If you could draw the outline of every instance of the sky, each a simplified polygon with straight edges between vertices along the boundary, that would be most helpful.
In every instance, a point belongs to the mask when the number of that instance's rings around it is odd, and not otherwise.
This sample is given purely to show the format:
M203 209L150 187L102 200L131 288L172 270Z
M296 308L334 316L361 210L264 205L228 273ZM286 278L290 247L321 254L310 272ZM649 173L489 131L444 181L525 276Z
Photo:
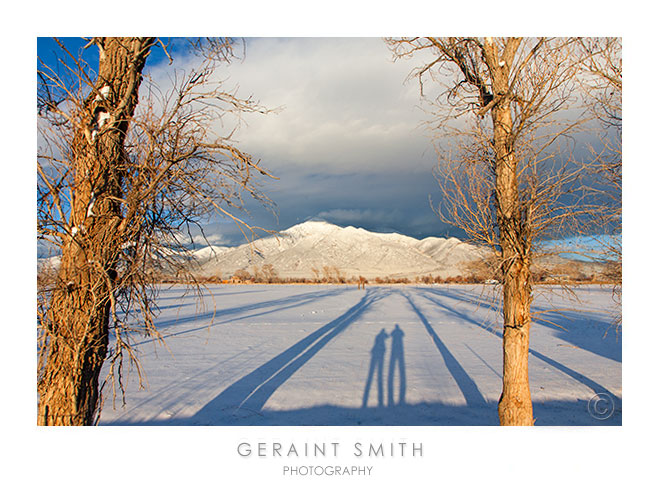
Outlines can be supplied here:
M272 210L255 201L245 199L246 214L237 215L256 227L280 231L310 219L320 219L342 226L350 225L378 232L395 232L421 239L430 236L465 236L461 231L442 221L435 210L442 198L433 171L437 164L437 156L428 122L427 105L422 101L417 80L408 78L410 73L424 58L393 60L392 53L381 37L253 37L245 40L244 58L218 69L216 76L243 98L252 97L273 112L266 114L245 114L232 138L240 149L249 153L277 179L261 179L261 190L274 204ZM158 46L153 49L144 72L165 88L175 73L188 70L200 62L187 50L184 38L169 39L169 50L174 60L172 65ZM199 240L197 245L233 245L244 243L244 235L233 221L216 215L204 224L205 240ZM52 51L56 47L52 39L40 38L37 44L38 54L45 63L52 63ZM74 54L80 53L85 40L66 38L65 42ZM91 68L98 65L97 49L93 47L83 52ZM216 128L219 133L228 133L238 125L238 119L224 119L224 126ZM427 83L424 88L425 95L433 95Z
M266 115L249 113L233 139L279 179L263 181L263 191L275 204L275 214L247 201L251 223L268 229L282 230L312 218L319 218L342 226L353 225L373 231L393 231L417 237L452 233L432 210L429 199L439 189L432 173L436 158L429 134L421 127L424 114L419 107L418 83L404 81L414 65L394 61L382 38L251 38L246 40L245 58L226 68L227 86L238 86L238 93L244 97L252 96L265 106L276 110ZM234 243L242 238L234 223L218 220L208 225L207 234L212 244ZM163 70L172 69L161 64Z
M233 138L241 149L249 153L278 179L263 180L262 191L275 203L274 212L253 201L246 201L249 223L271 230L282 230L312 218L321 219L343 226L354 225L373 231L398 232L419 238L453 234L457 232L442 222L431 207L430 198L438 199L438 186L432 172L437 160L430 135L423 126L424 112L420 107L419 86L415 80L405 82L416 62L393 62L392 55L382 38L298 38L246 38L244 58L218 71L218 76L224 78L227 87L237 87L240 97L252 97L275 112L267 114L247 114ZM153 48L146 72L164 86L175 70L187 69L196 62L189 54L181 40L171 40L173 65L169 65L161 48ZM204 227L209 243L220 245L241 243L243 235L233 222L216 217ZM48 64L54 44L51 39L39 39L38 53ZM96 49L91 47L85 55L92 68L98 63ZM76 54L86 42L77 39L65 39ZM229 132L233 127L230 120L223 132Z

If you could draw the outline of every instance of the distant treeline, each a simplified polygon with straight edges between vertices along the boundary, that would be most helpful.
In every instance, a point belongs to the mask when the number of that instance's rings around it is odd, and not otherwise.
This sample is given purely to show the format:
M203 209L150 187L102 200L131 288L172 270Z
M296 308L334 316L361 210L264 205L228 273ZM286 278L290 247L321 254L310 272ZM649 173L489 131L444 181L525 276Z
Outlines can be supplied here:
M210 284L343 284L351 285L424 284L497 284L501 281L500 272L484 260L465 265L463 274L444 278L430 274L411 277L385 276L368 279L362 276L346 277L344 273L335 267L326 266L321 269L312 268L314 277L281 277L272 265L254 266L251 271L240 269L230 277L218 275L210 276L173 275L162 271L150 273L153 282L166 284L171 283L187 284L194 280L199 283ZM577 263L571 265L563 264L548 268L536 267L531 274L533 284L613 284L617 283L614 270L605 265L597 273ZM43 266L38 273L38 284L40 288L52 283L57 273L55 267Z
M469 272L461 275L445 277L430 274L411 277L386 276L367 279L362 276L345 277L340 271L336 270L330 273L317 275L313 277L281 277L275 272L269 269L265 272L259 272L251 273L245 270L239 270L229 278L217 276L206 276L197 278L198 282L212 284L352 284L356 285L363 284L377 285L396 284L497 284L501 281L497 273L481 272ZM538 269L532 272L532 283L537 284L584 284L588 283L599 284L615 284L615 280L604 267L601 272L593 272L589 273L574 267L558 266L551 270L545 269ZM162 276L162 283L181 283L185 281L171 276Z

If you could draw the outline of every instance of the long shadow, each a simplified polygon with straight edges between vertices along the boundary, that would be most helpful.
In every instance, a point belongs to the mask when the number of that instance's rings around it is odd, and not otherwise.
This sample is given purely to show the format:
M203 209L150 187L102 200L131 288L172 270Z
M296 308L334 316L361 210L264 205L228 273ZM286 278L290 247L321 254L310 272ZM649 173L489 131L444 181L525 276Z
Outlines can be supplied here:
M604 312L596 312L572 310L558 311L552 306L541 306L534 302L532 306L532 312L542 314L533 320L534 325L538 325L552 329L558 338L579 348L618 362L622 362L622 349L614 332L606 334L612 325L605 319L610 316ZM414 288L459 302L473 302L476 306L490 309L500 315L502 309L478 294L459 289L452 288L450 294L443 289L420 288Z
M139 411L140 408L152 402L159 402L166 405L163 408L175 406L177 402L182 400L182 396L179 389L185 384L190 385L191 379L186 377L185 379L181 379L174 381L163 387L150 393L148 397L136 403L128 409L124 408L127 414L133 411ZM245 350L234 353L233 355L226 357L210 366L197 372L192 380L201 384L197 377L202 377L207 373L217 369L221 365L243 355Z
M186 302L182 302L184 303L171 304L173 305L159 306L157 308L157 312L160 312L164 310L171 309L180 309L191 305L194 303Z
M276 390L280 386L315 355L330 341L345 330L348 326L358 319L373 303L384 297L383 291L371 289L367 291L360 301L339 317L310 334L236 382L231 385L203 407L191 418L192 423L214 423L224 416L236 416L242 412L248 414L259 413L266 402Z
M579 348L618 362L622 363L622 346L614 331L607 334L607 330L611 329L611 324L601 319L601 313L582 313L575 311L557 311L547 307L541 307L535 306L532 311L542 311L541 317L534 319L533 323L554 329L556 337ZM554 326L550 323L556 323L559 327Z
M466 343L464 345L489 369L497 376L498 376L500 380L502 377L501 373L496 370L482 357L475 351Z
M100 422L105 426L186 426L198 424L208 425L243 426L364 426L375 425L398 426L495 426L499 424L496 408L488 407L457 406L435 402L431 403L403 404L393 408L370 407L366 408L323 405L290 410L266 411L242 417L232 416L210 417L201 422L196 418L177 418L136 421L115 421L108 423ZM569 401L563 400L533 404L536 415L536 426L618 426L622 424L622 409L618 404L610 417L604 420L597 420L588 413L588 401L582 400Z
M159 289L158 301L179 300L185 297L196 294L196 293L193 287L182 284L170 286L160 284ZM265 292L267 289L255 289L251 286L249 289L235 292L222 292L221 295L224 296L238 294L250 294L254 293ZM209 285L205 289L211 290L220 288L220 285ZM166 292L172 295L162 296L161 294ZM221 289L227 289L224 284ZM179 293L173 293L176 289Z
M388 407L405 405L406 381L403 340L404 333L397 323L394 329L391 333L392 343L390 360L389 364L388 381ZM394 399L394 378L396 367L398 365L399 391L398 402L396 403Z
M439 295L440 296L449 298L462 303L476 304L479 307L486 307L497 313L501 313L502 310L500 302L498 305L480 293L470 292L463 289L459 289L455 287L451 287L449 293L446 289L436 288L416 288L416 289Z
M176 325L181 325L188 322L213 320L201 326L161 335L165 339L204 330L227 323L234 322L233 318L221 321L215 321L216 318L224 315L238 313L237 308L215 312L209 312L201 314L195 314L162 322L155 323L157 328L166 328ZM293 297L285 299L268 301L261 307L272 307L273 309L239 317L245 319L266 315L301 306L325 297L342 293L346 291L346 289L328 291L323 293L313 293L301 295L302 299L297 300ZM156 341L156 339L147 339L134 345L144 345ZM291 303L287 305L275 308L276 303L284 304ZM259 309L255 306L246 306L245 309Z
M365 387L362 400L362 407L366 409L374 376L376 375L378 397L377 398L379 408L380 407L384 406L383 368L386 349L386 345L385 342L388 336L383 327L376 337L371 352L371 358L368 376Z
M268 290L266 289L250 289L232 292L221 292L220 295L221 296L237 295L244 294L252 294L265 292Z
M604 392L608 394L612 397L618 397L600 384L587 377L533 349L529 347L529 353L579 382L592 389L595 394ZM471 323L496 336L503 340L503 334L496 330L487 327L481 323L467 315L456 310L436 299L423 294L423 297L433 303L459 318Z
M200 326L162 335L163 339L174 337L208 329L217 326L229 323L234 322L236 318L232 318L221 321L214 321L218 314L208 313L207 314L195 315L182 319L180 323L184 323L187 321L212 320L212 322ZM288 305L270 309L266 311L240 316L241 320L267 315L302 306L311 302L314 302L323 297L313 297L298 301ZM141 345L155 341L155 339L150 339L136 344ZM336 295L336 292L331 293Z
M229 315L237 314L269 307L274 307L292 304L297 306L326 297L344 293L347 289L342 287L338 288L301 294L297 294L283 298L248 304L229 308L225 308L215 311L210 311L206 313L174 318L167 320L158 321L156 325L159 329L166 328L170 326L184 324L191 321L196 321L201 319L220 318ZM220 300L222 295L218 296Z
M460 364L451 353L436 333L426 318L407 294L401 293L408 302L410 306L419 318L438 349L448 369L454 378L464 397L468 405L477 407L488 404L475 383Z

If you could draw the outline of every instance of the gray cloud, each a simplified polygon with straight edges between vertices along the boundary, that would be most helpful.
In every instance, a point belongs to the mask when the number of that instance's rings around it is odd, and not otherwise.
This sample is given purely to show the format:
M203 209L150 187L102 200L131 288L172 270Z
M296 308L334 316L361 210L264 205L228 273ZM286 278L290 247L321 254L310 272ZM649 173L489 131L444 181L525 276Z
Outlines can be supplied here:
M419 91L416 82L403 83L417 60L393 63L391 54L381 38L259 38L247 40L246 59L219 71L217 75L228 88L236 87L241 97L253 97L268 108L281 108L275 114L246 114L234 138L241 148L262 161L262 165L279 179L262 181L262 189L276 204L275 216L250 200L246 202L249 223L273 230L280 230L310 218L321 217L338 224L359 226L376 231L394 231L421 236L446 232L446 228L433 213L428 202L429 194L438 189L431 172L436 160L430 139L421 127L424 114L419 108ZM218 243L237 243L245 239L235 224L218 218L208 223L206 234L219 234ZM168 85L172 68L163 64L152 68L151 75L161 85ZM178 57L175 69L190 69L195 62L192 58ZM217 132L227 133L233 126L225 119L226 126L216 125Z
M253 97L269 108L281 108L275 114L246 114L234 138L240 147L253 155L279 179L263 181L262 190L276 203L276 216L247 200L248 222L273 230L281 230L310 218L321 217L338 224L360 226L375 231L396 231L420 238L432 235L465 236L442 222L429 205L429 196L437 204L441 196L432 172L437 160L430 134L422 127L428 116L420 107L419 85L414 81L405 82L411 70L423 61L418 58L394 62L384 40L377 38L256 38L246 40L246 58L219 71L217 79L227 79L227 87L236 86L239 97ZM244 238L233 223L218 219L208 223L207 233L222 235L218 242L236 243ZM225 134L233 128L226 118L215 130ZM176 61L180 69L191 65L191 59L183 58ZM164 80L166 71L154 69L155 79Z
M417 236L447 233L447 228L432 211L427 197L438 188L431 171L437 160L430 139L422 127L424 113L420 110L418 84L404 81L415 64L409 61L393 63L387 46L378 38L334 39L250 39L247 43L247 57L242 63L233 65L227 70L232 82L239 83L242 96L252 95L269 108L282 107L278 113L265 115L246 115L244 126L236 137L242 147L258 158L280 180L264 182L263 190L277 204L277 218L253 204L248 204L251 221L258 225L279 230L313 217L320 217L337 224L361 226L373 231L397 231ZM241 238L233 226L217 223L223 234Z
M218 134L228 134L240 123L233 137L240 148L252 154L278 179L262 181L262 190L276 205L275 215L246 198L246 213L236 215L257 226L273 230L281 230L310 218L320 217L337 224L360 226L373 231L396 231L420 238L432 235L464 235L440 221L430 206L429 197L437 204L442 199L432 172L437 159L430 134L423 127L429 116L422 110L418 82L406 80L412 69L424 61L418 57L393 62L389 49L381 38L247 38L245 59L218 70L216 80L223 80L227 90L236 89L239 97L252 97L267 107L280 109L270 114L247 114L240 120L229 115L218 121L213 128ZM179 50L172 67L164 61L150 66L149 74L164 90L200 62ZM235 224L217 217L208 222L205 231L211 244L241 243L245 238Z
M323 174L311 171L288 171L281 174L280 180L268 183L263 189L276 203L277 217L255 204L249 204L249 221L265 228L280 230L312 218L320 218L339 225L352 225L374 231L398 232L419 238L431 235L440 236L448 234L462 236L443 223L433 211L429 202L429 195L436 201L439 197L439 188L430 171L411 171L402 166L400 171L393 173L353 172L341 174ZM228 238L234 238L240 241L244 238L234 225L218 221L209 226L220 231Z
M246 116L248 127L237 136L247 148L274 169L293 166L314 167L326 174L360 169L394 170L406 159L418 159L430 146L429 140L419 127L423 114L418 108L418 87L413 83L403 84L404 79L412 67L411 63L393 63L384 41L376 38L354 39L253 39L248 42L246 60L229 68L231 79L240 83L240 93L253 94L266 106L283 108L279 113L265 116Z

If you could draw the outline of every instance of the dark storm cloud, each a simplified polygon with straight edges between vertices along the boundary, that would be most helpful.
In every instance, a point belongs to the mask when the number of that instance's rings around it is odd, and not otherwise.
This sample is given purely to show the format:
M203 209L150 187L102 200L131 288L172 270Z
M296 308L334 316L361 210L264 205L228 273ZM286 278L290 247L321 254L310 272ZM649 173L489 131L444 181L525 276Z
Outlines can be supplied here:
M226 87L236 87L239 96L252 97L265 106L277 110L268 114L244 114L240 129L233 137L238 146L250 153L278 179L263 181L262 191L276 204L276 216L251 201L246 202L249 223L272 230L282 230L311 218L321 218L336 224L358 226L374 231L395 231L419 238L450 235L464 238L461 232L442 222L430 206L429 197L437 205L440 201L439 187L432 172L437 160L430 133L423 127L429 116L422 110L418 82L404 82L413 68L424 62L420 57L392 62L392 55L381 38L258 38L246 40L246 58L218 72L218 79L227 79ZM237 243L243 240L242 234L232 222L212 221L206 230L216 244ZM152 76L163 81L170 67L163 66L161 73L154 69ZM216 130L226 134L231 125L226 118ZM177 66L184 67L193 60L182 58ZM425 94L431 98L432 86L425 86Z
M414 64L408 62L392 62L391 54L381 38L350 38L315 39L297 38L293 39L251 39L247 41L247 55L242 63L231 66L228 71L231 81L240 84L239 92L244 96L252 95L267 107L281 109L266 116L245 116L246 124L237 136L240 145L255 156L279 179L264 182L263 190L276 204L277 218L250 202L251 222L270 229L282 230L310 218L321 218L340 225L353 225L376 231L394 231L420 237L445 233L447 228L431 210L428 198L438 188L431 172L436 160L429 136L422 128L423 112L418 108L419 98L418 84L404 82ZM229 240L242 237L233 224L210 225Z
M343 226L351 225L378 232L396 232L419 238L430 236L462 235L442 222L431 207L430 198L435 202L439 197L438 185L431 173L431 167L415 171L401 167L400 171L383 174L369 173L322 174L297 171L284 172L278 181L273 181L265 185L263 190L276 204L276 216L254 202L249 203L249 222L268 229L281 230L313 218L320 219ZM216 222L208 226L210 232L223 235L227 243L239 243L245 239L233 223Z

